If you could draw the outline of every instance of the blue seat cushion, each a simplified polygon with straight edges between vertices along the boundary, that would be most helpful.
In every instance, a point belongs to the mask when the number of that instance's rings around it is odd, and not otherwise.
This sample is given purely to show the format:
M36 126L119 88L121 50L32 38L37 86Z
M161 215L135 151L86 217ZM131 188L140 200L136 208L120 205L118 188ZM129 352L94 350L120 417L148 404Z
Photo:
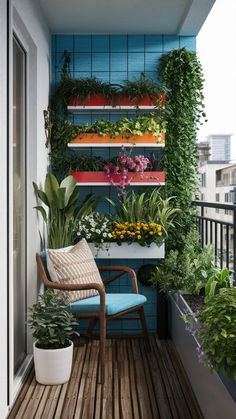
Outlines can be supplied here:
M130 294L111 294L107 293L106 296L106 315L114 315L118 313L126 310L136 306L144 304L146 301L146 297L140 294L128 293ZM84 313L99 312L100 298L99 296L95 296L85 299L76 301L70 304L69 308L72 313Z

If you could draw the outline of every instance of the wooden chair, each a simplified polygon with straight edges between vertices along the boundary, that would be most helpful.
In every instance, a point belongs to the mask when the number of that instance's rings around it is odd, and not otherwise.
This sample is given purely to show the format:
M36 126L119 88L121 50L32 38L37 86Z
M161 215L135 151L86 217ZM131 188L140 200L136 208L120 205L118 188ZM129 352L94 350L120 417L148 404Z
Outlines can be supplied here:
M88 284L64 284L51 281L46 266L46 253L42 252L41 254L37 253L36 258L39 275L44 284L47 288L70 291L93 289L98 290L99 296L92 297L70 303L70 310L75 314L76 318L90 318L90 322L88 328L87 335L91 338L97 320L100 320L100 347L101 383L104 383L105 373L105 353L106 325L107 321L116 318L121 318L124 320L130 320L130 317L123 317L128 313L135 312L139 315L131 318L134 319L139 319L143 330L142 336L146 338L148 343L148 333L144 313L144 304L147 298L138 293L138 286L135 272L131 268L123 266L102 266L98 267L99 271L111 271L115 272L108 279L103 282L103 286L94 283ZM132 284L132 293L128 294L114 294L106 293L106 286L128 273Z

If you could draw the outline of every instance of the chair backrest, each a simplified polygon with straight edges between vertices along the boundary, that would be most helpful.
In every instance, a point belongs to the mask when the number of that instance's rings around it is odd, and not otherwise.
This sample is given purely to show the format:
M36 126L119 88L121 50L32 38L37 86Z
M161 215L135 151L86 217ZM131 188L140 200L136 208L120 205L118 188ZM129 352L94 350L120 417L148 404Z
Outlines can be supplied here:
M48 282L51 282L51 280L47 267L47 255L46 251L41 251L40 253L36 253L36 258L38 269L39 274L41 279L46 286L48 286Z

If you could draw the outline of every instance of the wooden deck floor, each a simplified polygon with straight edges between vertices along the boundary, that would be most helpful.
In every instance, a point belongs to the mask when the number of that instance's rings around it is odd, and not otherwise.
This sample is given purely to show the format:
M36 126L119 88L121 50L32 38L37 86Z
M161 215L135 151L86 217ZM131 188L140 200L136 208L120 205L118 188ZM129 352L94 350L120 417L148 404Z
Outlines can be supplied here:
M86 345L76 347L74 353L74 361L72 375L69 383L59 386L44 386L36 383L33 372L31 373L8 418L13 419L98 419L199 419L203 418L187 378L171 341L159 341L155 335L150 338L151 344L151 350L147 350L145 343L142 339L108 339L106 350L106 380L103 386L97 382L98 372L98 357L99 343L96 339Z

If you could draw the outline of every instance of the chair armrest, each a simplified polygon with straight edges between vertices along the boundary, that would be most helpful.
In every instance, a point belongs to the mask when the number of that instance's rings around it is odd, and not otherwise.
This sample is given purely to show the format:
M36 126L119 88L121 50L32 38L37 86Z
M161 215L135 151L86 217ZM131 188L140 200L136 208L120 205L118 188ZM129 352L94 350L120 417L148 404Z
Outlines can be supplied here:
M129 274L129 277L132 283L132 292L134 293L138 293L138 286L137 281L136 274L134 270L128 267L124 266L98 266L99 271L117 271L119 272L111 276L108 280L104 281L104 283L105 287L114 281L122 276L127 273Z

